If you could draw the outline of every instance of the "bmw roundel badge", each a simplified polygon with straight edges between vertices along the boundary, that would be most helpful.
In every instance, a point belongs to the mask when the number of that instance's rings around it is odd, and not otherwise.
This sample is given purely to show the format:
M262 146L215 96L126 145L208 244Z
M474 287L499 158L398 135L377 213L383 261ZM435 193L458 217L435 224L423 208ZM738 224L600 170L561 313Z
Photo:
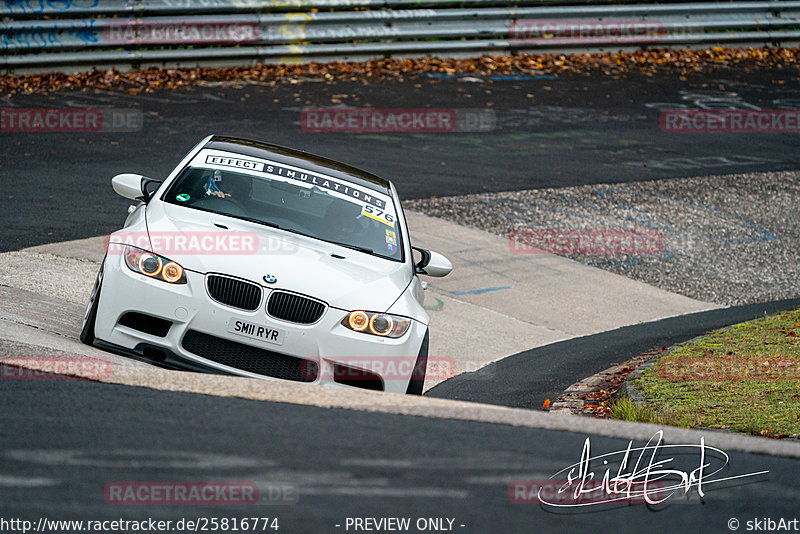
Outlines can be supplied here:
M269 284L273 284L277 282L277 278L270 274L268 274L263 277L264 281Z

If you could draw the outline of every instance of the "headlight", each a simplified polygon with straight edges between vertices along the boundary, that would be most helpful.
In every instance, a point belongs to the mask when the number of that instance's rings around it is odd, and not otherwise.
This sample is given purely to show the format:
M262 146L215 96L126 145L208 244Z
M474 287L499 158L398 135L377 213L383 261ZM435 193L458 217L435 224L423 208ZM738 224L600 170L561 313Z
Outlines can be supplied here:
M126 246L124 251L126 265L133 271L164 282L175 284L186 284L187 282L183 268L178 264L167 259L147 251L130 246Z
M409 328L411 320L407 318L384 313L370 312L358 310L349 313L343 320L341 324L350 329L356 331L383 337L394 338L401 337Z

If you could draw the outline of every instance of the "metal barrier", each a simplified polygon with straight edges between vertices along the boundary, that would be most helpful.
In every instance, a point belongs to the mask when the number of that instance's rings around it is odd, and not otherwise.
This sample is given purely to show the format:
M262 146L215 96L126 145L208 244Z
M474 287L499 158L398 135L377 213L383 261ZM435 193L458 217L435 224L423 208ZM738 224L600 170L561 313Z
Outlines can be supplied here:
M458 0L458 7L445 0L155 0L148 1L52 0L5 0L4 18L0 25L0 41L4 50L0 67L8 72L55 70L82 70L96 66L139 68L153 65L182 66L343 61L396 56L475 56L489 53L614 51L649 47L788 46L800 42L800 1L604 5L548 6L538 2L515 1L513 8L501 0Z

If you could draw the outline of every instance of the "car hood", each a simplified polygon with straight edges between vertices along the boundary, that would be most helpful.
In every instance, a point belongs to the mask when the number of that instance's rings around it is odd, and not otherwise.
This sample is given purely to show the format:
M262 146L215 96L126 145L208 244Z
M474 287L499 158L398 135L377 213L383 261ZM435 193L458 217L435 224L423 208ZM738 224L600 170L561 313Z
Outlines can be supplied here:
M146 222L152 251L179 263L186 269L204 274L219 273L247 279L272 289L284 289L304 294L324 301L331 306L347 310L364 309L375 311L386 311L397 299L410 283L412 272L406 264L385 259L328 243L234 218L154 201L147 206ZM270 275L278 280L274 283L267 283L264 278ZM185 241L179 246L176 240L180 235Z

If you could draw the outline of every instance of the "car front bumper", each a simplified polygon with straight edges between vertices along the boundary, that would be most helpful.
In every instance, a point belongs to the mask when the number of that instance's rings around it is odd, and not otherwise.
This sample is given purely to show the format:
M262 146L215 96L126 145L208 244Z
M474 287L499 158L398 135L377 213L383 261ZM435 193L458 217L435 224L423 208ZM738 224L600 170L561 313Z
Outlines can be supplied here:
M315 324L297 324L273 318L267 314L265 305L270 288L263 287L261 303L255 311L246 311L221 304L211 298L206 288L206 275L186 270L187 284L176 285L149 278L127 268L122 255L110 255L105 259L103 283L98 306L95 335L102 345L132 354L155 355L160 351L171 359L184 361L189 368L208 369L224 373L257 378L280 379L316 384L330 384L400 393L406 392L427 328L425 324L412 320L408 331L398 339L384 338L353 331L340 324L349 312L328 306ZM284 332L280 345L227 331L232 319ZM167 327L161 332L120 324L120 318L132 312L161 320Z

